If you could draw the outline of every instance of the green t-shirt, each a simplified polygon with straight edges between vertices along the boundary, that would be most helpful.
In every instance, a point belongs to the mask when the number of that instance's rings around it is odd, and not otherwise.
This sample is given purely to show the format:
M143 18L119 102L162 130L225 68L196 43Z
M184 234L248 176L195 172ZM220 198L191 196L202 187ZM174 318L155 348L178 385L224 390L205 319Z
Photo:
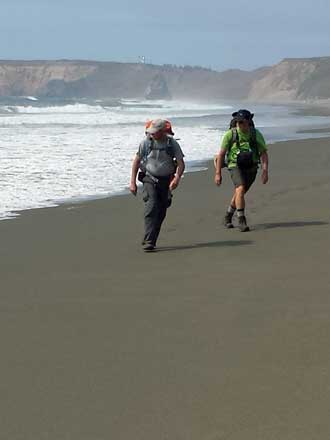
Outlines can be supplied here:
M240 151L251 151L249 142L251 137L250 133L244 133L237 127L237 131L239 139L240 149L237 148L236 142L231 146L230 151L227 158L228 164L228 168L233 168L237 166L237 156ZM259 160L259 157L262 153L267 151L267 147L263 136L260 131L256 129L256 138L259 155L254 151L253 154L255 163L258 164ZM224 135L222 142L221 149L227 151L231 145L232 137L232 130L228 130Z

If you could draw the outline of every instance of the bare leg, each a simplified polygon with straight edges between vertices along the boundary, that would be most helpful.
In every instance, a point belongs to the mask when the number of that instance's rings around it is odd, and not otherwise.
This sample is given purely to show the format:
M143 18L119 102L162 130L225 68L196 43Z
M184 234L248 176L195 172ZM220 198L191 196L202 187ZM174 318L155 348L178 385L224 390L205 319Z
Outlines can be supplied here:
M249 228L246 223L246 218L244 213L245 205L245 197L244 197L246 192L244 186L242 185L236 188L236 203L238 219L238 226L240 231L243 232L249 231Z
M235 191L231 200L230 205L234 208L236 208L236 191Z
M245 193L245 189L243 185L240 186L235 189L235 194L233 198L234 200L235 198L235 205L237 209L245 209L245 199L244 197Z

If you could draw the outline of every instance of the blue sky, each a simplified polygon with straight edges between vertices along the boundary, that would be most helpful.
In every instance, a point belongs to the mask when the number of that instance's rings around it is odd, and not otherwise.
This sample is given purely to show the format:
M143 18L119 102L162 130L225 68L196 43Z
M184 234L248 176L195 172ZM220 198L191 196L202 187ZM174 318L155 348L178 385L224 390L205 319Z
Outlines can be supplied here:
M274 64L286 57L330 56L330 2L324 0L302 1L292 0L272 2L252 0L194 2L169 0L162 3L149 0L121 1L107 0L1 0L0 59L50 59L67 58L134 62L143 54L147 61L157 64L200 65L221 70L232 68L252 69L261 66Z

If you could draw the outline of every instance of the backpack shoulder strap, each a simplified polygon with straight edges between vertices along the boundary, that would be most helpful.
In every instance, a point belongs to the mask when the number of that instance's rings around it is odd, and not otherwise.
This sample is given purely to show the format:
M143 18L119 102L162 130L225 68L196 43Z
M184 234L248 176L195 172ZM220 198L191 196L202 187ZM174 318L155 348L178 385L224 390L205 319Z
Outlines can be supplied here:
M259 153L258 148L257 137L257 133L255 127L251 127L251 134L250 145L251 149L257 151L255 152Z
M232 128L231 129L232 135L230 144L228 150L228 154L230 151L230 150L235 143L237 143L236 144L239 150L240 145L239 143L239 139L238 132L236 127Z
M147 158L147 157L153 148L154 146L154 141L152 137L148 136L144 139L144 140L142 152L142 157L145 161Z
M255 152L258 158L258 163L260 163L260 152L258 147L257 136L257 132L255 126L251 127L251 133L250 146L251 150Z
M173 138L171 136L167 136L167 146L166 150L167 154L173 158L175 157L173 141Z

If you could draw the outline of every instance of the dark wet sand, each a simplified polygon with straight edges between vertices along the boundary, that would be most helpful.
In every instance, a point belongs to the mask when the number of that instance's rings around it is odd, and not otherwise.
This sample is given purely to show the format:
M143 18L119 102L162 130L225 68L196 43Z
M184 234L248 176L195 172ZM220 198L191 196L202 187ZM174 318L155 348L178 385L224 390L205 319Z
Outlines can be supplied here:
M0 438L6 440L323 440L330 439L330 226L330 139L275 144L271 149L271 182L265 187L258 180L248 198L248 218L254 230L243 235L236 230L223 230L219 220L230 196L231 186L228 175L220 189L213 185L213 170L186 175L164 226L157 254L141 253L142 200L127 196L28 212L14 220L0 222L0 262L1 280L0 313L1 363Z

